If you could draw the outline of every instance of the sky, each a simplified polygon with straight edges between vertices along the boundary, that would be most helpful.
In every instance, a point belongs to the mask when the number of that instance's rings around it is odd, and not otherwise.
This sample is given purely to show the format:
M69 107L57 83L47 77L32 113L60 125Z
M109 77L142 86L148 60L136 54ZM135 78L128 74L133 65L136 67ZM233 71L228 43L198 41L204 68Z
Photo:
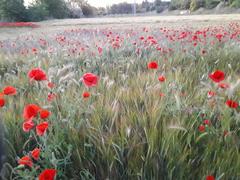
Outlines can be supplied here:
M135 1L133 0L88 0L89 4L93 5L91 6L100 7L104 7L114 4L124 2L132 3ZM136 0L137 3L140 3L144 0ZM151 0L148 1L151 2Z
M124 2L132 3L135 1L133 0L88 0L88 3L93 6L98 7L104 7L114 4ZM26 5L27 5L33 0L25 0ZM136 0L137 3L141 3L143 0ZM153 2L155 0L149 0L149 2Z

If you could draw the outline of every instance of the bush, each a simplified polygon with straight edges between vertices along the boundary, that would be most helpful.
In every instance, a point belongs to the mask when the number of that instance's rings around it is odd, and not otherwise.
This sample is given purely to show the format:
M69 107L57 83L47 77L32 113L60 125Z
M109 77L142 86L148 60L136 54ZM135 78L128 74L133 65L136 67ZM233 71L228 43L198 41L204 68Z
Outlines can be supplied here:
M45 20L49 15L49 10L48 12L46 4L36 4L34 5L30 7L29 6L28 13L28 14L30 21L38 21Z
M202 7L205 7L205 1L203 0L191 0L190 9L192 11L194 11Z
M28 21L26 8L25 8L23 0L0 0L0 17L5 20L10 21Z
M209 9L215 8L220 2L219 0L205 0L205 7Z
M182 0L181 5L181 9L189 9L190 8L191 0Z
M169 10L173 10L180 9L180 5L181 7L180 2L179 0L172 0L169 7Z
M238 8L240 8L240 0L235 0L231 3L231 7Z
M49 16L55 18L59 19L64 18L65 18L69 15L69 11L64 0L39 0L36 2L40 4L45 7L47 8L45 9L49 12Z
M82 8L82 12L84 16L89 17L94 16L96 13L95 9L93 9L95 8L87 4L85 5L84 5L80 8Z
M110 11L112 14L131 14L132 12L132 5L128 3L118 3L120 4L115 4L111 6Z

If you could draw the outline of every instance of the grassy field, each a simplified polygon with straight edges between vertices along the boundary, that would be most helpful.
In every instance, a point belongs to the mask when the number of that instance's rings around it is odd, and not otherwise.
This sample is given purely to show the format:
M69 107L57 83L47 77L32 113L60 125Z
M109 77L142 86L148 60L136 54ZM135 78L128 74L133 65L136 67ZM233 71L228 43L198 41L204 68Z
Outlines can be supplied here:
M100 179L132 179L213 180L240 180L240 110L239 105L240 89L240 15L213 15L199 16L174 16L109 18L70 20L52 20L39 23L40 28L0 28L0 86L2 90L0 94L1 118L4 124L5 142L7 151L1 179L38 179L42 180L53 179L61 180Z

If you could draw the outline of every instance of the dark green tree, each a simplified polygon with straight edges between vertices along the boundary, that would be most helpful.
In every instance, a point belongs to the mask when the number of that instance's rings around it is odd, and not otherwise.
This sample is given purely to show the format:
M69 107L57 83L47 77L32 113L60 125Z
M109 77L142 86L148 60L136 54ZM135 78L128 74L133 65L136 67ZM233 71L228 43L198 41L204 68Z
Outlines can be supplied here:
M46 7L46 11L48 11L50 17L59 19L64 18L66 18L67 17L69 12L65 1L63 0L37 0L36 3L43 6L44 7Z
M49 13L47 5L45 3L36 2L34 3L33 3L29 6L28 10L28 14L30 21L41 21L47 19L49 17Z
M26 21L28 20L27 16L27 12L25 7L24 5L24 1L22 0L0 0L0 17L5 20L10 21Z

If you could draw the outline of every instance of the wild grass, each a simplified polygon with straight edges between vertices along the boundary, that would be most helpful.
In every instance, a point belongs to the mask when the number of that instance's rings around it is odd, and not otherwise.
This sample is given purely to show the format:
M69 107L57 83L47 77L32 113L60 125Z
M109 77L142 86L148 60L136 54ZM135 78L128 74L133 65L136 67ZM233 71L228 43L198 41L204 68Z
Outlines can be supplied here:
M57 36L44 37L50 44L46 47L41 47L33 36L29 42L22 39L15 41L17 48L9 48L12 41L6 43L0 54L0 60L1 88L10 85L16 87L18 92L16 96L8 98L7 103L1 110L1 118L4 122L5 132L5 143L8 148L7 159L3 172L3 179L35 179L41 170L48 168L54 168L58 171L56 179L184 179L205 179L207 175L212 175L219 179L240 179L240 158L239 129L240 118L239 109L230 109L225 104L225 100L229 98L239 101L240 93L238 85L232 95L228 95L228 90L219 90L213 82L208 78L208 74L218 69L226 72L226 82L234 85L239 81L240 73L239 69L240 65L239 34L236 40L230 40L210 45L212 36L207 39L207 44L194 47L191 43L183 45L179 42L169 43L166 39L158 41L165 47L173 48L173 52L165 54L157 52L154 47L146 48L143 44L131 45L141 36L151 35L157 38L162 36L157 28L147 33L138 30L128 38L128 30L120 30L112 32L117 36L124 37L120 48L115 49L111 47L103 33L110 30L103 29L98 33L91 29L74 32L59 32ZM23 120L22 115L24 106L30 103L35 103L50 110L52 114L49 120L50 126L46 135L42 137L37 137L34 132L24 133L22 129ZM27 77L28 71L36 67L40 67L46 71L49 79L57 85L52 91L57 94L57 98L51 103L47 101L47 96L50 91L43 82L36 82L30 83ZM16 160L36 147L42 147L41 158L31 170L18 165ZM66 43L62 45L54 41L55 37L61 35L65 36L70 43L76 41L89 46L83 53L68 53L72 46ZM98 74L100 81L97 87L87 89L79 79L87 72ZM18 52L22 47L30 49L36 46L39 53L22 55ZM199 132L198 127L208 118L211 122L204 132ZM149 70L146 65L151 61L157 61L159 65L158 70ZM215 90L219 93L214 100L206 98L208 90ZM89 91L91 95L90 99L85 99L81 96L83 91ZM162 74L167 78L166 82L160 83L157 77ZM103 47L103 54L99 55L96 49L96 44ZM48 47L54 48L54 52L49 54ZM202 49L208 52L204 55L200 54ZM135 53L138 48L143 51L139 54ZM229 131L228 135L224 137L224 131ZM232 29L224 29L230 33ZM188 50L184 54L183 49Z

